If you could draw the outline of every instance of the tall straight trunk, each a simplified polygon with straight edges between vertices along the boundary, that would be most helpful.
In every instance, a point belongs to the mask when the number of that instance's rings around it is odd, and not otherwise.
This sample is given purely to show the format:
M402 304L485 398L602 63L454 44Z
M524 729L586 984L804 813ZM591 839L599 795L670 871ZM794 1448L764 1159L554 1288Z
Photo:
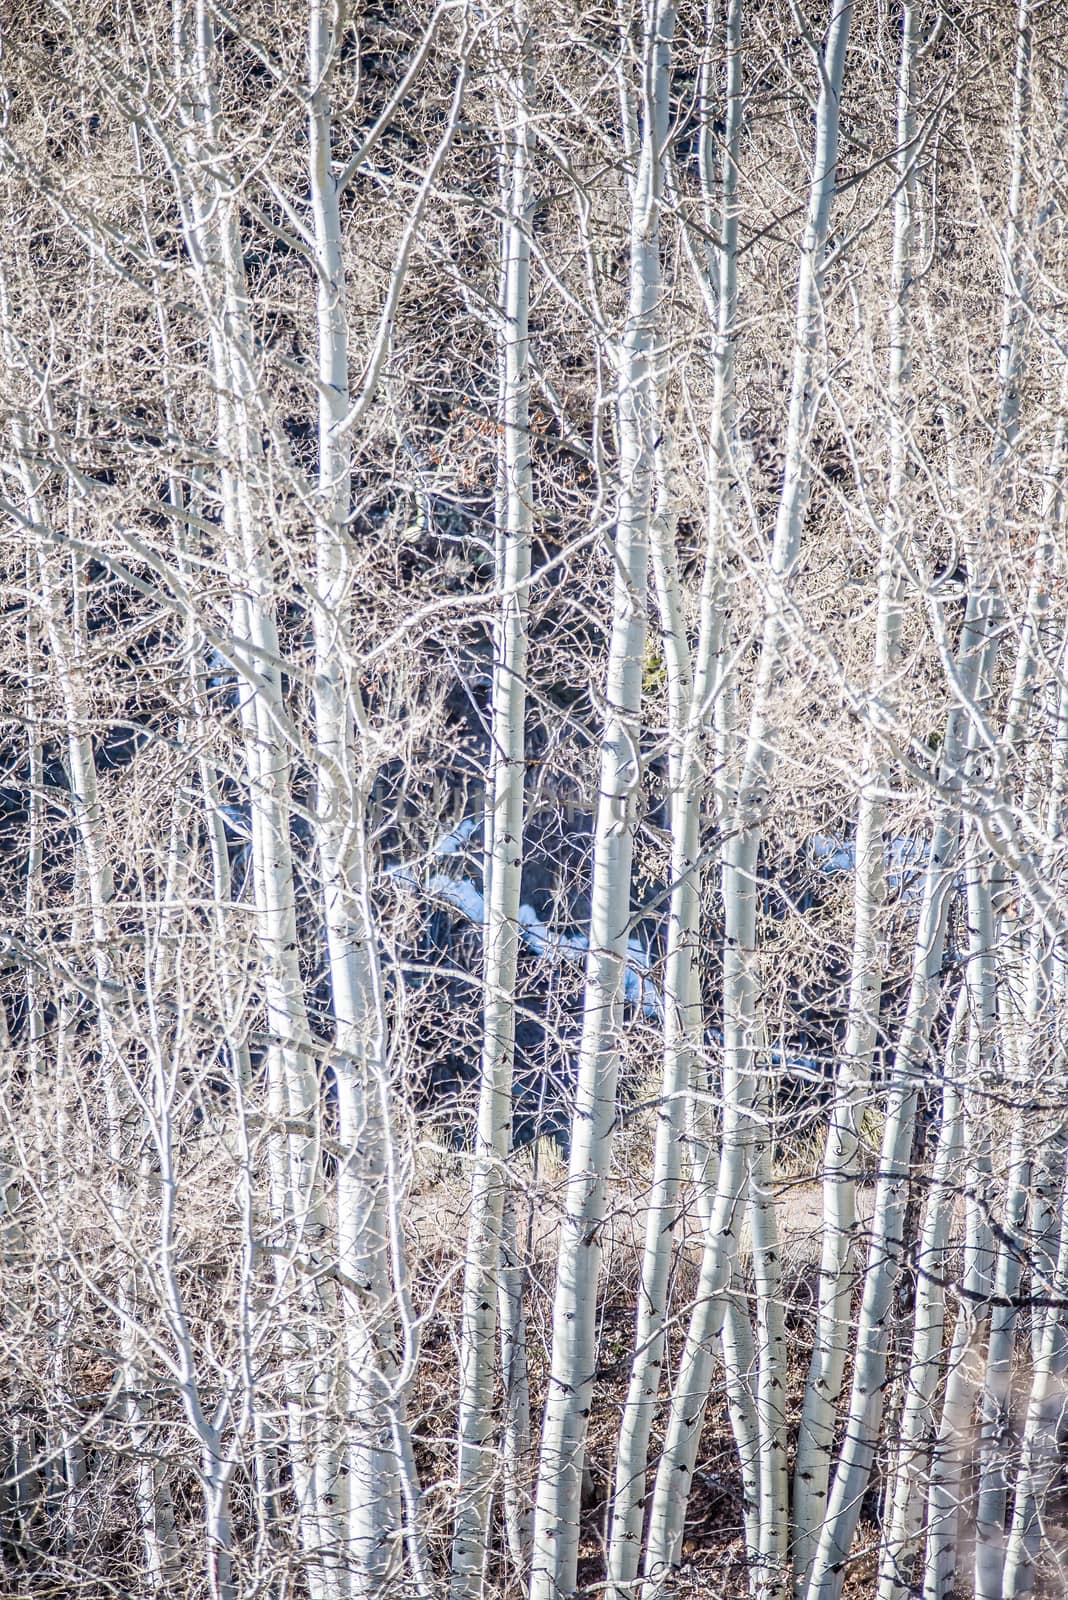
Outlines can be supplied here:
M81 858L92 942L101 1088L110 1174L106 1203L114 1239L122 1246L128 1241L137 1162L126 1131L129 1071L121 1046L112 972L112 904L114 884L91 735L85 672L86 648L83 560L74 554L69 571L73 600L69 620L55 554L44 540L50 521L24 425L13 424L13 449L31 522L38 532L37 575L45 629L59 685L64 720L74 826ZM166 1593L177 1580L180 1569L171 1486L163 1464L155 1460L142 1397L144 1385L138 1335L138 1273L132 1265L120 1264L112 1291L119 1321L118 1336L123 1395L122 1410L135 1466L136 1499L147 1582L152 1593Z
M207 1586L212 1600L233 1600L233 1525L230 1507L230 1486L242 1444L237 1429L255 1407L246 1306L242 1308L240 1376L230 1395L209 1412L199 1377L178 1264L180 1246L175 1227L179 1182L174 1124L175 1077L166 1064L166 1047L153 1017L152 1058L155 1098L152 1128L158 1157L161 1200L159 1220L159 1281L175 1350L174 1361L183 1411L200 1448ZM173 983L175 934L190 887L192 841L198 808L204 813L212 868L217 974L228 1031L234 1029L241 1008L226 936L224 908L231 902L230 869L218 796L218 775L208 756L201 754L197 762L198 785L189 782L176 797L157 939L158 954L145 992L150 1004ZM195 615L185 618L189 713L176 726L180 744L195 727L197 748L204 752L209 743L203 667ZM175 515L176 567L189 589L195 584L197 538L190 523L186 489L176 470L168 473L168 501ZM178 433L171 394L173 359L166 309L157 288L154 300L162 363L165 417L172 437ZM257 1251L251 1217L250 1166L245 1146L238 1188L244 1224L242 1280L247 1289L255 1270ZM239 1106L239 1139L245 1135L243 1093L252 1081L247 1046L232 1034L227 1045ZM135 125L132 138L139 177L145 176L140 134ZM151 237L147 198L143 204L142 224L146 239ZM170 1045L173 1060L184 1054L179 1036ZM224 1447L224 1428L236 1427L232 1439Z
M154 1027L149 1049L153 1071L153 1139L157 1156L160 1197L156 1270L163 1311L173 1344L171 1367L186 1420L199 1449L203 1504L206 1578L210 1600L236 1600L233 1567L233 1527L229 1502L229 1487L238 1459L238 1440L224 1441L224 1427L232 1420L227 1402L214 1408L214 1417L207 1413L181 1281L180 1248L176 1224L179 1184L174 1133L175 1075L168 1065L163 1041Z
M1000 983L1001 1030L1007 1049L1006 1078L1021 1105L1014 1111L1003 1226L998 1246L989 1340L982 1391L979 1478L976 1516L974 1581L977 1600L1002 1600L1005 1524L1015 1450L1010 1422L1013 1370L1019 1321L1017 1302L1029 1245L1035 1281L1053 1273L1053 1210L1041 1194L1048 1171L1041 1138L1024 1109L1030 1085L1044 1068L1039 1045L1052 1001L1049 935L1038 916L1007 935L1011 950ZM1062 411L1054 433L1040 512L1036 548L1004 737L1006 745L1022 754L1022 813L1032 815L1036 799L1039 736L1035 711L1039 664L1051 646L1050 567L1068 428ZM1063 767L1064 728L1068 725L1068 692L1062 687L1055 696L1052 775L1042 866L1043 880L1053 877L1052 849L1059 828L1060 800L1056 772ZM1032 1354L1037 1357L1042 1343L1043 1317L1032 1318ZM1042 1212L1041 1241L1028 1236L1028 1212ZM1062 399L1068 396L1068 369L1062 382Z
M918 1085L928 1045L932 1009L937 999L936 974L941 963L946 887L941 892L940 928L932 922L925 933L933 939L926 957L917 941L912 993L894 1060L873 1227L873 1236L857 1338L857 1353L845 1437L808 1590L809 1600L836 1600L874 1455L881 1418L887 1354L887 1314L901 1262L900 1244ZM1020 400L1021 316L1017 231L1021 151L1029 98L1029 0L1022 0L1018 14L1013 169L1010 190L1010 234L999 362L998 414L992 458L994 489L978 538L965 541L970 596L956 662L950 658L941 619L939 625L954 702L943 747L941 791L946 795L976 779L985 757L985 721L1003 617L1003 600L993 587L994 557L1003 537ZM982 1003L974 990L974 1024L982 1031L989 1027L990 1006L989 957L980 960ZM948 825L955 842L961 818L949 803L932 844L931 864L948 859L938 837ZM984 1282L989 1266L983 1226L976 1217L973 1226L974 1263ZM972 883L970 923L980 912L989 931L990 895ZM955 1385L964 1382L964 1369L959 1367ZM958 1397L951 1397L951 1414L958 1408ZM925 1583L936 1582L928 1566ZM950 1414L946 1426L957 1428Z
M965 1067L966 1232L960 1302L947 1361L946 1388L932 1462L927 1517L927 1555L924 1574L924 1600L947 1600L957 1577L957 1538L962 1506L961 1497L972 1437L976 1356L985 1336L993 1278L989 1124L982 1088L985 1074L991 1071L996 1019L995 966L995 924L990 887L990 863L980 840L972 833L967 842L970 857L966 862L969 948L965 979L969 1004L968 1042Z
M653 524L653 562L668 672L670 711L675 747L671 752L671 897L668 921L664 1003L664 1057L632 1360L617 1449L608 1556L611 1595L623 1598L639 1569L651 1425L659 1397L665 1340L664 1324L675 1227L679 1212L683 1152L695 1039L700 1040L696 934L700 904L700 880L696 868L700 847L700 797L693 783L685 784L682 745L692 692L692 675L679 606L674 554L674 520L663 503Z
M148 1013L145 1047L151 1070L150 1113L147 1120L156 1160L152 1176L159 1188L158 1226L154 1276L173 1347L170 1363L186 1422L199 1447L207 1592L212 1600L236 1600L233 1573L233 1525L230 1509L230 1485L241 1448L236 1433L227 1438L228 1427L238 1421L229 1395L209 1411L200 1377L180 1266L181 1245L176 1226L181 1176L175 1121L179 1062L196 1047L183 1038L183 1019L180 1014L173 1031L165 1027L157 1001L179 981L176 932L181 907L189 895L190 836L195 795L184 787L176 794L158 924L153 937L157 955L146 975L144 992ZM177 739L184 744L187 730L183 717L177 724ZM244 1267L251 1262L246 1248Z
M919 1542L933 1426L933 1402L942 1371L945 1312L945 1283L955 1200L956 1166L961 1147L962 1098L959 1085L963 1064L960 1042L967 1016L967 988L962 983L946 1050L938 1138L916 1258L916 1289L910 1354L904 1376L905 1392L887 1498L887 1511L880 1552L877 1600L901 1600L914 1591L910 1583L911 1569Z
M62 1399L67 1417L60 1429L44 1433L44 1450L52 1481L50 1521L69 1556L73 1552L77 1527L84 1513L85 1447L80 1427L73 1426L72 1389L78 1305L74 1290L78 1278L70 1263L62 1259L54 1269L55 1295L51 1305L50 1362L55 1394ZM23 1067L33 1098L40 1148L37 1165L42 1194L54 1193L61 1209L55 1223L58 1235L71 1226L71 1214L64 1198L62 1154L69 1133L70 1113L64 1102L63 1046L50 1047L45 976L32 963L25 968L25 1051ZM46 859L45 753L39 665L44 636L41 617L28 607L25 625L25 662L22 716L26 734L26 764L29 783L23 911L25 930L37 930L48 900L43 871ZM0 1157L0 1257L8 1267L11 1255L26 1248L18 1217L19 1188L14 1153L6 1139ZM5 1006L0 1005L0 1067L6 1091L15 1062ZM28 546L25 558L26 593L37 591L37 552ZM68 997L60 996L55 1034L58 1041L68 1027ZM74 946L84 936L76 910L67 935Z
M729 0L725 38L725 128L720 190L719 288L705 582L703 587L696 663L691 661L686 639L674 543L675 526L666 458L660 466L657 513L652 526L652 561L668 683L671 883L665 968L663 1068L632 1363L617 1452L608 1552L609 1580L621 1597L639 1574L651 1427L660 1392L665 1343L664 1321L682 1177L682 1159L691 1107L689 1092L704 1033L699 977L699 924L702 893L701 823L702 735L714 690L710 686L723 632L719 574L729 458L737 243L737 171L741 133L741 0ZM702 71L703 119L711 126L713 77L710 45ZM715 9L710 3L706 23L710 40L714 35ZM702 165L706 190L712 176ZM695 704L695 672L701 704Z
M562 1600L576 1585L581 1482L596 1355L596 1308L606 1187L615 1121L619 1023L630 916L631 869L641 783L640 712L645 637L649 524L653 509L654 437L658 414L660 294L660 218L675 12L670 0L649 0L643 9L641 55L643 130L631 205L629 305L619 373L619 502L614 547L615 573L592 874L589 945L565 1213L558 1261L549 1381L536 1492L530 1600Z
M976 1504L974 1585L976 1600L1000 1600L1008 1483L1007 1462L1010 1452L1010 1411L1013 1363L1019 1320L1017 1304L1021 1284L1028 1191L1031 1169L1023 1109L1014 1113L1006 1186L1004 1220L995 1265L989 1339L982 1389L979 1453L979 1484ZM1007 1080L1016 1085L1021 1098L1026 1091L1017 1071Z
M960 804L952 798L959 793L971 755L964 738L979 739L964 707L972 705L981 684L989 683L997 650L996 612L987 595L970 595L954 673L962 702L950 710L937 785L944 796L932 837L913 958L912 982L892 1066L861 1311L855 1337L856 1357L845 1431L807 1591L809 1600L838 1600L846 1572L847 1560L874 1459L882 1416L891 1302L903 1258L903 1230L908 1193L917 1099L927 1065L932 1027L939 1002L947 912L958 849L961 820Z
M824 1207L817 1323L803 1406L793 1481L794 1569L802 1589L809 1572L826 1503L836 1421L845 1364L850 1349L860 1109L870 1078L878 1026L882 987L879 917L884 891L883 835L889 765L873 728L865 733L856 828L853 939L845 1046L836 1081L824 1156ZM902 574L910 427L910 338L916 193L915 76L918 35L917 5L905 0L897 78L897 152L889 317L890 357L887 390L890 433L889 477L880 556L874 659L875 685L885 685L900 653Z
M1065 1184L1065 1139L1062 1133L1055 1143L1058 1157L1060 1235L1054 1271L1042 1287L1042 1295L1056 1302L1040 1320L1041 1336L1035 1356L1030 1393L1019 1450L1019 1469L1015 1478L1013 1516L1006 1541L1001 1594L1004 1600L1022 1600L1034 1591L1036 1564L1043 1537L1047 1498L1060 1462L1060 1432L1063 1422L1065 1382L1068 1372L1068 1321L1063 1308L1068 1297L1068 1188Z
M941 1600L955 1582L958 1564L958 1532L962 1509L960 1487L971 1445L974 1378L971 1355L990 1318L986 1298L993 1289L988 1195L990 1158L986 1118L981 1107L971 1121L976 1148L970 1156L968 1226L965 1256L965 1291L952 1344L942 1422L932 1468L924 1600ZM984 543L969 563L974 572L1000 549L1014 514L1015 453L1029 294L1022 236L1023 192L1031 125L1031 0L1021 0L1017 13L1011 156L999 364L999 404L992 460L993 483L983 527ZM990 1071L996 1009L991 884L968 874L970 956L967 979L973 995L973 1024L984 1038L969 1058L971 1081ZM1001 748L1016 757L1028 727L1045 602L1047 531L1040 527ZM1012 1357L1004 1309L995 1312L1003 1326L992 1331L986 1366L989 1380L984 1398L988 1432L996 1417L992 1391ZM976 1529L976 1568L980 1586L1000 1592L1000 1530ZM989 1443L979 1466L983 1517L995 1515L1000 1499L991 1479ZM1006 774L994 766L998 807L1004 800ZM1009 1282L1016 1273L1003 1247L1001 1267ZM982 686L980 702L984 709L989 687Z
M330 1222L315 1133L320 1101L300 967L296 915L297 894L290 831L292 755L289 749L269 544L271 506L265 480L254 351L234 191L225 183L226 159L218 148L213 74L214 24L204 0L195 0L191 17L176 13L174 39L188 165L174 173L185 237L207 324L216 397L224 555L231 584L232 633L250 808L256 931L268 1031L267 1071L270 1107L276 1128L269 1145L273 1222L281 1248L275 1254L293 1485L311 1600L340 1600L346 1589L342 1558L347 1542L345 1483L332 1419L338 1375L330 1355L328 1330L337 1310L334 1280L320 1270L330 1252ZM312 1270L296 1272L290 1254Z
M777 1209L771 1185L771 1142L768 1125L770 1095L765 1087L760 1114L754 1124L753 1155L749 1170L748 1211L753 1258L757 1364L756 1391L759 1503L758 1549L752 1586L758 1596L779 1596L786 1593L789 1534L789 1490L787 1466L787 1396L784 1375L787 1371L786 1333Z
M524 814L527 629L533 502L530 449L528 316L530 287L528 116L533 96L533 49L525 8L520 2L513 13L518 61L510 83L506 109L511 156L508 192L503 196L502 415L503 524L497 531L501 608L496 630L491 713L492 801L488 817L488 886L485 927L483 1036L477 1137L470 1197L460 1354L458 1484L452 1555L453 1600L472 1600L481 1590L486 1561L491 1490L497 1454L497 1422L493 1407L502 1226L511 1131Z
M1032 1128L1030 1264L1032 1293L1031 1382L1022 1440L1014 1452L1015 1476L1008 1469L1004 1437L1012 1348L1007 1339L996 1352L992 1335L984 1410L984 1443L989 1436L980 1478L976 1586L983 1599L1024 1596L1032 1590L1044 1519L1045 1499L1057 1458L1068 1357L1064 1295L1068 1252L1062 1220L1065 1195L1065 1139L1061 1116L1055 1112ZM1048 1081L1050 1044L1056 1039L1054 1019L1064 997L1055 979L1054 942L1037 914L1029 931L1027 986L1017 1078L1025 1094L1032 1083ZM1063 644L1057 658L1057 707L1053 727L1043 875L1052 879L1058 842L1063 832L1068 778L1068 645ZM1021 1192L1011 1218L1021 1236L1025 1225L1026 1197ZM1007 1530L1005 1523L1009 1485L1014 1491L1013 1515ZM1009 1294L1019 1285L1020 1272L1014 1261L1009 1282ZM1063 1086L1063 1070L1049 1080ZM1012 1241L1006 1240L1005 1253L1011 1252ZM1001 1314L1013 1329L1007 1310Z
M786 622L786 589L798 558L810 483L809 443L818 405L816 366L820 346L823 274L836 176L840 101L852 6L847 3L832 6L822 60L807 222L801 249L785 468L771 555L764 629L752 711L738 788L726 826L729 830L723 865L725 936L723 971L724 1016L723 1133L717 1193L703 1255L699 1288L673 1393L664 1448L656 1478L645 1559L646 1596L656 1595L679 1559L688 1496L711 1379L711 1335L722 1324L720 1299L730 1280L737 1251L738 1208L751 1178L752 1113L756 1094L756 867L761 835L760 819L773 766L775 690L779 679ZM781 1424L765 1407L761 1425L762 1470L759 1514L761 1591L769 1596L782 1593L785 1528L785 1458ZM763 1394L770 1396L770 1345L765 1353Z
M1041 1137L1022 1108L1015 1115L1004 1232L999 1246L994 1303L983 1393L975 1555L975 1589L978 1600L1000 1600L1004 1591L1005 1527L1014 1445L1009 1425L1013 1360L1018 1321L1014 1301L1020 1289L1030 1188L1032 1210L1043 1208L1042 1241L1032 1255L1032 1282L1047 1281L1053 1272L1053 1208L1043 1207L1041 1191L1050 1171ZM1052 564L1063 499L1063 477L1068 437L1068 366L1061 377L1057 420L1046 466L1032 571L1003 743L1021 770L1022 813L1031 815L1038 798L1041 703L1035 704L1040 665L1054 655L1055 610L1051 601ZM1021 948L1018 992L1006 981L1005 1010L1019 1010L1019 1026L1007 1018L1003 1031L1016 1042L1010 1080L1023 1101L1044 1065L1039 1045L1054 1000L1050 966L1050 936L1037 914L1029 925L1025 917L1017 938ZM1017 74L1014 108L1013 162L1005 248L1014 273L1005 315L1026 297L1022 280L1020 227L1026 114L1029 103L1027 13L1018 16ZM1067 769L1065 760L1068 701L1061 650L1055 675L1062 687L1049 690L1055 703L1049 795L1041 877L1050 881ZM1065 136L1068 131L1068 79L1061 100L1054 179L1063 185ZM1038 1361L1043 1345L1044 1317L1032 1318L1032 1358ZM1048 190L1038 190L1043 207Z
M338 1262L344 1285L340 1297L344 1336L343 1392L349 1421L344 1450L347 1468L340 1484L353 1595L377 1594L395 1571L400 1518L400 1493L387 1397L392 1367L392 1311L385 1179L387 1126L384 1108L387 1042L377 934L370 902L366 810L372 773L355 745L355 722L366 720L353 663L351 576L347 528L351 507L350 443L344 424L350 410L347 292L337 178L333 169L331 94L346 10L311 0L308 43L308 166L317 277L318 383L318 489L315 506L316 576L311 615L315 650L315 833L321 878L342 1157L337 1170Z
M0 1440L0 1547L3 1551L4 1569L8 1571L8 1553L32 1548L32 1531L29 1525L33 1507L26 1506L23 1497L34 1475L31 1462L27 1459L23 1439L24 1420L9 1402ZM6 1276L12 1261L25 1251L24 1231L18 1218L20 1196L15 1163L8 1160L6 1155L0 1158L0 1260ZM3 1040L0 1046L0 1071L6 1088L11 1064L5 1012L2 1016Z
M524 1294L527 1272L519 1253L514 1194L505 1197L498 1292L503 1400L505 1411L502 1446L503 1505L507 1546L513 1569L521 1579L527 1575L531 1553L530 1462L531 1439L529 1374Z

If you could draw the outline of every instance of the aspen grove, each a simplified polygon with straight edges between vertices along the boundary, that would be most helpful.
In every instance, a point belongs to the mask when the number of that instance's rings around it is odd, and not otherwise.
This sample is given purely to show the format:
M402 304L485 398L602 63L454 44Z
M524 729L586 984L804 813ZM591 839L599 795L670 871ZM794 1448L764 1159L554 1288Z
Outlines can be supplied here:
M0 12L0 1551L3 1594L81 1600L698 1600L1018 1600L1068 1591L1068 0L39 0Z

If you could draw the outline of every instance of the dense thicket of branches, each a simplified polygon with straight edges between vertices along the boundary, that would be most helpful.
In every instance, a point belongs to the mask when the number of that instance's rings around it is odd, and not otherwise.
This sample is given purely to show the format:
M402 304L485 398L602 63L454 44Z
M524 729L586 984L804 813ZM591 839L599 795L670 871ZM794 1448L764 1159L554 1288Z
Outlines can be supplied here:
M0 69L0 616L0 1266L5 1404L0 1422L0 1553L10 1594L368 1597L749 1594L762 1600L1063 1593L1068 1286L1066 430L1068 426L1068 7L1060 0L964 6L942 0L622 0L616 5L320 0L53 0L7 12Z

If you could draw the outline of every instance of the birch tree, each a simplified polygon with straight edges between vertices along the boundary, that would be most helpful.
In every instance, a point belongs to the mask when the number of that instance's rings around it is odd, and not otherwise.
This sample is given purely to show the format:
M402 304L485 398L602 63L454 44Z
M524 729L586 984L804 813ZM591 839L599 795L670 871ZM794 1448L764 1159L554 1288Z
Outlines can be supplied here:
M820 65L820 89L806 231L801 254L786 466L770 561L761 653L750 728L729 818L732 831L723 862L724 938L724 1132L716 1197L704 1251L698 1295L673 1393L666 1444L657 1473L645 1567L651 1593L679 1558L686 1503L710 1381L709 1343L718 1300L730 1278L736 1210L751 1180L752 1114L756 1096L755 1049L757 1023L755 979L755 882L763 783L770 772L774 739L769 725L782 644L785 585L797 561L808 489L807 439L813 424L816 395L813 369L818 346L821 275L830 224L845 55L851 11L847 5L832 13ZM769 1594L781 1587L786 1520L783 1419L772 1396L771 1349L765 1344L763 1398L757 1409L762 1468L757 1523L761 1545L758 1560L767 1563ZM763 1250L775 1254L770 1237Z
M808 1574L825 1505L838 1400L849 1349L853 1274L849 1262L855 1220L855 1174L859 1144L857 1119L875 1052L882 981L878 964L877 917L884 893L883 835L888 764L873 730L867 733L856 829L855 921L851 967L846 1063L839 1071L824 1160L824 1231L820 1275L820 1309L804 1404L794 1477L795 1571L803 1584ZM894 206L890 320L890 361L887 397L891 431L887 503L880 562L874 669L876 685L892 670L899 648L902 544L907 515L911 290L914 267L915 211L917 200L915 86L918 22L915 6L903 7L900 61L898 68L896 191Z
M589 943L564 1231L558 1259L551 1362L536 1493L530 1600L550 1600L573 1591L576 1579L581 1484L586 1428L595 1359L595 1316L600 1252L598 1229L605 1215L605 1188L615 1117L617 1080L617 1041L630 915L632 853L641 775L641 678L645 641L649 526L654 504L654 442L658 416L658 320L660 220L675 9L659 1L642 9L636 101L641 130L630 194L628 316L620 345L618 378L619 486L615 531L612 629L608 652L599 793L594 836Z
M501 109L506 151L502 197L500 379L501 434L498 499L500 525L495 529L501 611L496 631L490 730L492 742L492 798L485 817L488 892L486 896L484 1033L478 1120L465 1267L464 1318L460 1365L460 1425L458 1499L452 1566L455 1595L479 1594L485 1565L493 1462L493 1393L499 1275L501 1271L506 1172L511 1142L511 1101L515 1048L515 1010L524 820L527 636L533 502L529 439L530 161L528 121L533 100L533 43L525 10L520 5L513 13L515 68L509 75Z
M1063 1031L1065 684L1064 78L1052 9L707 0L594 13L542 0L499 6L180 0L125 14L58 0L40 18L11 14L0 71L0 398L0 1101L0 1283L5 1335L0 1555L11 1592L368 1597L657 1596L681 1586L771 1597L946 1595L970 1576L982 1597L1055 1590L1065 1342Z

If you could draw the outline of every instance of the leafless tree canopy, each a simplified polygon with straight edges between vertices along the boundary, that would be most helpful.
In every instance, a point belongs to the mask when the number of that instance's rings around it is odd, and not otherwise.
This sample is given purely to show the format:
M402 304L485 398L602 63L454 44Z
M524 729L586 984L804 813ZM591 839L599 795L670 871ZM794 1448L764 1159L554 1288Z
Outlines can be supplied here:
M43 0L0 15L0 1552L7 1595L224 1600L654 1600L710 1594L766 1600L1015 1600L1068 1593L1068 536L1068 3L1064 0L623 0L585 7L558 0Z

